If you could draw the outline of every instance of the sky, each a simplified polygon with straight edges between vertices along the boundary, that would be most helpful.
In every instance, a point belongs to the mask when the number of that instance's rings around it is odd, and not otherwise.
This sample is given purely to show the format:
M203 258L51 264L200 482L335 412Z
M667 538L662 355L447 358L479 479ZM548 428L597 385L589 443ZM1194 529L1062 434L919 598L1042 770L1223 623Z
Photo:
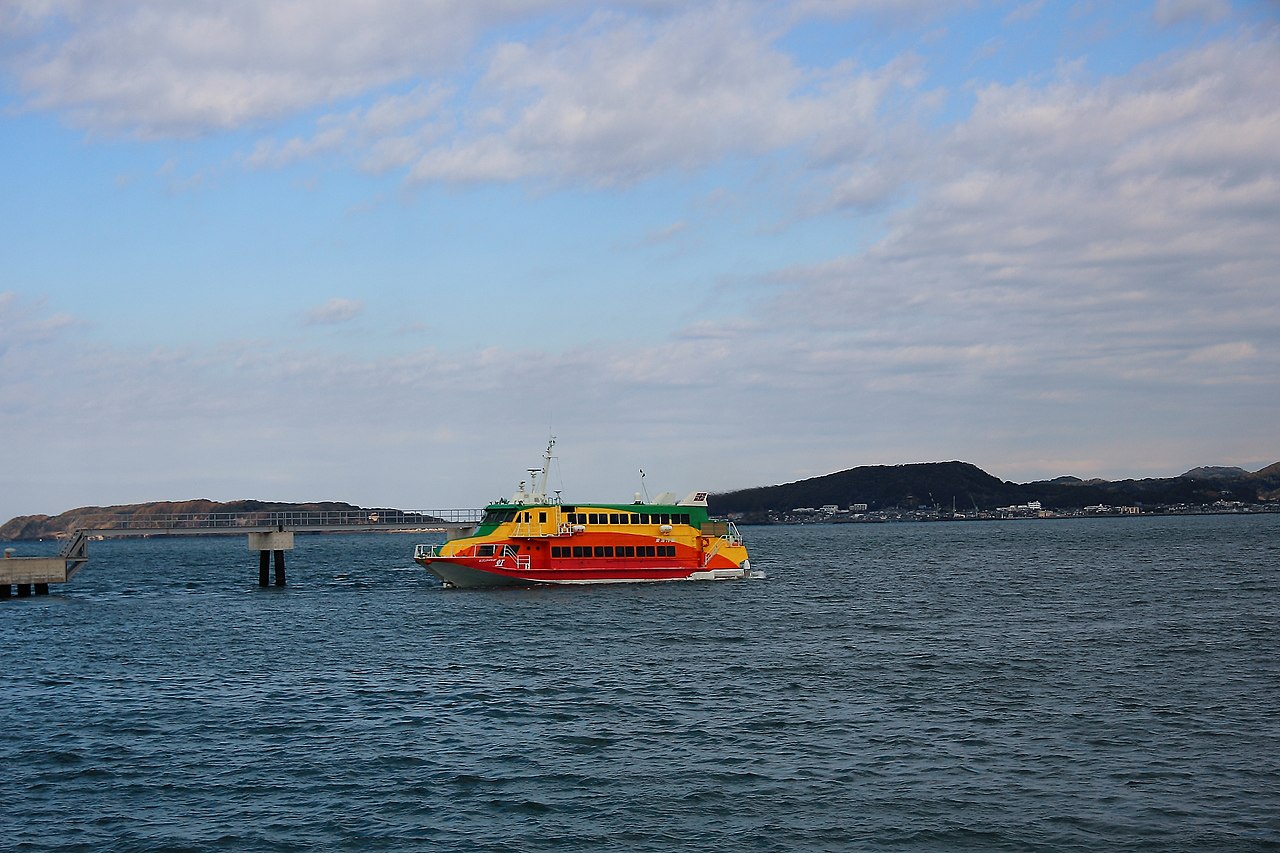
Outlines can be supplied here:
M0 0L0 519L82 506L183 499L337 500L410 509L473 507L507 494L556 435L554 482L566 500L627 500L638 490L714 491L786 482L862 465L964 460L1004 479L1174 476L1200 464L1262 468L1280 459L1280 9L1277 0L1021 1L850 0L585 2L560 0Z

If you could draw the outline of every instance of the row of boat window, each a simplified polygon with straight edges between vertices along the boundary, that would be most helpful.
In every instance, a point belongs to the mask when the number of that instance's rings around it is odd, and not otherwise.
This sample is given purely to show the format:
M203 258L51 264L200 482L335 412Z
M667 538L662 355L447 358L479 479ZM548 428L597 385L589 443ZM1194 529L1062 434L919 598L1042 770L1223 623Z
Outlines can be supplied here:
M611 512L613 513L566 513L568 523L577 525L600 524L624 525L649 524L680 524L687 525L691 524L690 515L685 513L667 514L644 514Z
M628 558L641 557L674 557L677 549L672 545L644 546L629 546L552 546L551 551L551 558L616 557Z
M676 524L691 525L690 513L627 513L623 512L593 513L567 512L564 517L567 523L577 525L601 525L605 524L620 525L661 524L667 525ZM532 513L525 511L508 510L500 511L494 510L486 512L481 524L486 525L493 525L515 521L532 522ZM540 523L547 524L547 512L538 512Z

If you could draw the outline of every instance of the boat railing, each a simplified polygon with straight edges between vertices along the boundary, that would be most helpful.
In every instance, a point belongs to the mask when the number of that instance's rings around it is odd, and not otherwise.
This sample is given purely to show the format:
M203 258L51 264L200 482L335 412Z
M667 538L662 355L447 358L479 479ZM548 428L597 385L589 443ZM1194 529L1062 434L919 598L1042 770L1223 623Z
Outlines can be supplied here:
M527 538L545 538L572 535L575 527L566 523L540 522L514 522L511 532L512 536Z
M737 546L742 544L743 540L736 526L732 521L726 522L727 528L727 532L720 537L728 542L729 544Z
M530 564L530 555L522 555L514 547L504 545L502 548L484 556L492 556L513 559L518 567L522 569L528 569ZM414 559L435 559L441 557L440 550L443 546L439 544L419 544L415 546ZM485 546L481 543L456 552L450 556L479 556L478 549Z
M717 522L713 530L720 535L715 535L710 548L703 553L703 567L707 566L723 546L738 546L742 545L742 539L735 525L731 522Z

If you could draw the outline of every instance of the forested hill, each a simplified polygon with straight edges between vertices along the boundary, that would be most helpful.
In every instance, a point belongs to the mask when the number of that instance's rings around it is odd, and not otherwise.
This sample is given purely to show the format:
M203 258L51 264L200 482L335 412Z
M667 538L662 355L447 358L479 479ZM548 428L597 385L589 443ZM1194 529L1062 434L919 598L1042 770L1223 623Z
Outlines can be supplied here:
M1047 508L1077 508L1100 504L1118 505L1155 504L1201 504L1224 500L1256 502L1280 500L1280 462L1253 473L1237 468L1201 467L1177 477L1118 481L1090 480L1068 477L1022 484L1002 481L968 462L949 462L864 466L796 482L711 495L711 509L718 514L738 513L785 512L795 508L836 504L843 509L855 504L865 504L872 510L954 505L960 510L988 509L1039 500Z

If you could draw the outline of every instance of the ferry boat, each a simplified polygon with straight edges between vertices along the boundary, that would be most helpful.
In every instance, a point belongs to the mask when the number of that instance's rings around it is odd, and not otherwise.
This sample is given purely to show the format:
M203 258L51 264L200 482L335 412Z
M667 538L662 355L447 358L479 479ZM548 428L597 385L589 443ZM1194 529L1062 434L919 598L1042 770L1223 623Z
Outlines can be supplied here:
M695 492L678 501L673 493L662 494L652 503L641 500L638 493L633 503L562 504L558 492L550 499L545 492L554 438L548 444L541 469L530 468L530 489L522 481L513 498L489 503L478 526L468 533L439 545L417 545L414 559L447 586L457 588L741 579L750 575L750 562L740 534L731 522L710 518L706 492Z

